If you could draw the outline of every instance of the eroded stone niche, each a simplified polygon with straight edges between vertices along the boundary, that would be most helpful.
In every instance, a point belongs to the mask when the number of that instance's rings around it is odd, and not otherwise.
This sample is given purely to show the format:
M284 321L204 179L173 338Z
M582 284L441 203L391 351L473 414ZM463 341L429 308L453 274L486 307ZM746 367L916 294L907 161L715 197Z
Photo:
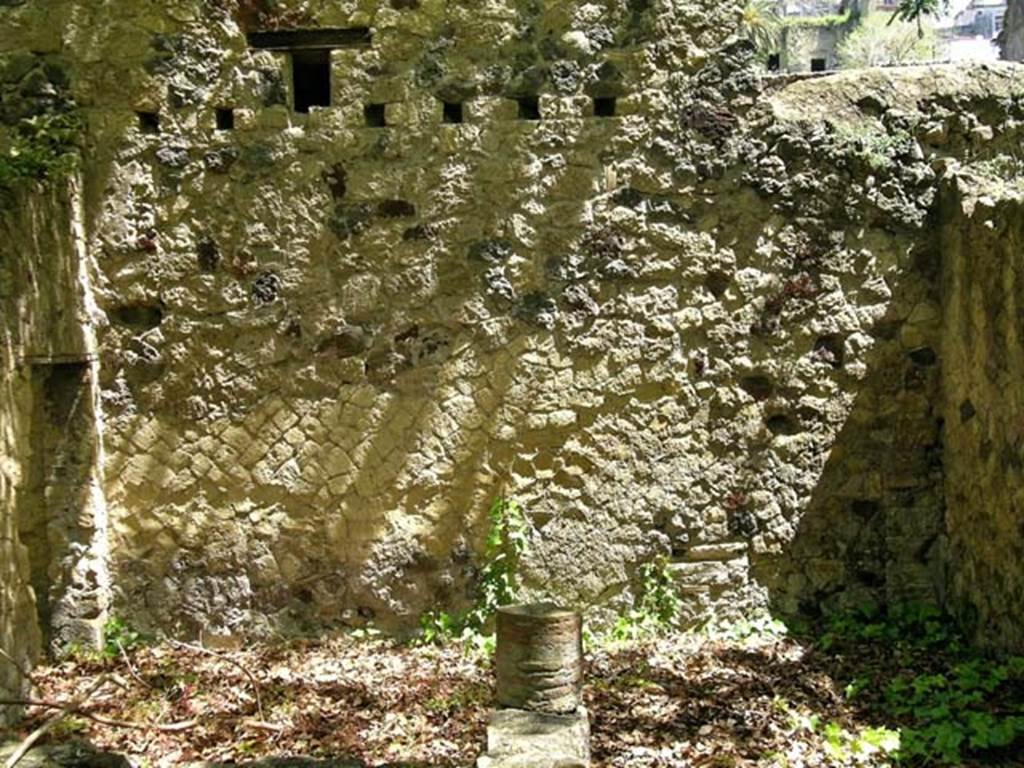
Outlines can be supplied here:
M90 548L95 531L92 489L98 439L90 379L92 366L86 361L33 364L30 375L32 402L30 445L24 486L16 509L18 536L28 551L31 584L34 591L38 620L46 643L57 650L74 645L88 647L96 644L104 605L100 574L82 568L83 553Z
M939 235L939 185L1013 155L1024 116L1019 71L1009 66L854 73L799 81L761 80L735 30L739 7L717 2L486 3L283 2L279 17L236 15L230 3L168 2L153 10L122 0L109 7L77 3L55 41L40 10L0 9L0 51L26 46L60 58L88 127L81 226L85 271L99 311L81 323L97 333L97 422L114 610L141 628L226 639L375 623L409 629L427 607L465 604L477 576L490 503L500 493L519 501L534 526L523 574L529 593L620 612L633 601L640 564L667 557L693 620L769 607L791 610L908 599L977 599L947 585L970 547L949 534L949 470L944 270L955 255ZM297 113L289 53L251 48L247 31L370 29L371 45L330 51L331 105ZM1015 621L1001 612L1008 639Z

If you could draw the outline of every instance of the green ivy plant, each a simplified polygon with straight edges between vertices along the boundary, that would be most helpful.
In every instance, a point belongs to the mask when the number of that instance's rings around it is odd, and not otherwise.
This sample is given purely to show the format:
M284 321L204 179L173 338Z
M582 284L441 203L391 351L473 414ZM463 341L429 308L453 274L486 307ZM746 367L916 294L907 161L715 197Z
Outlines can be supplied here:
M118 617L111 617L105 623L103 629L104 644L102 650L102 656L109 659L120 657L122 652L127 652L139 647L144 644L144 639L140 633L128 625L126 621Z
M8 190L21 181L30 180L45 181L63 177L75 169L78 159L77 145L82 131L81 119L76 112L62 112L41 114L21 121L15 128L5 149L0 152L0 190Z
M843 690L848 699L868 700L865 705L894 725L899 725L900 744L893 756L903 765L962 765L968 760L1024 743L1024 657L988 657L965 642L952 620L931 604L908 604L892 607L885 613L873 606L831 617L818 645L824 651L842 653L846 644L874 644L898 660L901 671L892 676L862 675L851 681Z
M682 607L682 601L679 595L666 558L660 558L641 566L639 571L640 581L637 599L633 609L618 618L611 630L612 639L623 642L661 634L675 627Z
M527 552L529 539L529 524L519 504L513 500L500 496L493 501L488 514L489 525L481 567L475 590L475 600L466 611L455 613L437 610L430 611L421 617L421 641L425 643L444 643L458 638L469 646L485 652L493 651L494 635L488 632L493 616L499 607L513 603L517 598L519 590L517 571L521 557Z

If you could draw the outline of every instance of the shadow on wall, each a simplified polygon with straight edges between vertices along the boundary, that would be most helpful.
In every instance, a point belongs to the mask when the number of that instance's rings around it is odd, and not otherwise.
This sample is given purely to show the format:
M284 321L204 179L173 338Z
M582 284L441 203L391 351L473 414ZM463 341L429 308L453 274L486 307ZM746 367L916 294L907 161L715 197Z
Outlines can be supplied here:
M865 378L846 387L856 394L848 416L827 453L827 459L785 553L755 562L753 573L769 590L773 607L784 615L820 615L831 611L906 603L946 604L947 546L943 476L943 422L941 363L940 257L938 238L916 250L913 263L901 272L886 314L870 331L874 345L867 356ZM842 338L826 337L815 345L837 368L842 366Z

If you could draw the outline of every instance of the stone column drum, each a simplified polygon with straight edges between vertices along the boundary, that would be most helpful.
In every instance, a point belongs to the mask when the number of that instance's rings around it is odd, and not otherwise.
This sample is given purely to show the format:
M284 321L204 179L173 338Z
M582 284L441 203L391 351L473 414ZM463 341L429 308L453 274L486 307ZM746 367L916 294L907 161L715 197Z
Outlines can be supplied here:
M488 729L488 752L478 760L478 768L586 768L590 762L588 714L582 704L582 619L579 613L548 603L504 607L498 610L496 662L498 707L492 715Z
M498 706L550 714L568 714L576 711L581 704L582 678L582 619L579 613L562 609L550 603L502 607L497 611L497 650L496 657Z

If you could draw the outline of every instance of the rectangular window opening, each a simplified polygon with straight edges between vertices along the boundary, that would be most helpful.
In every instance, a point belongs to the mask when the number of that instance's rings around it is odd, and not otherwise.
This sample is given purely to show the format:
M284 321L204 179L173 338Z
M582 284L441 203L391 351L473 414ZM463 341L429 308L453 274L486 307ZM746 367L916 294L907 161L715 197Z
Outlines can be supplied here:
M235 121L234 110L231 108L218 108L216 111L216 126L218 131L230 131L235 129Z
M263 31L248 33L247 38L249 46L255 49L285 51L308 50L326 50L342 48L364 48L372 45L372 34L370 29L365 27L354 27L352 28L324 28L318 29Z
M811 58L811 72L822 72L826 71L826 67L827 63L825 58Z
M137 115L139 128L142 133L151 134L158 134L160 131L160 115L155 112L141 111L136 113Z
M541 120L541 115L539 97L535 96L526 96L517 98L518 106L518 117L522 120Z
M616 116L617 106L617 101L616 97L596 97L594 100L594 116L607 118Z
M373 104L368 104L364 106L364 115L367 127L387 127L386 116L386 105L382 103L375 103Z
M295 112L308 113L313 106L331 106L331 50L296 50L291 53L292 64L294 103Z
M449 124L460 124L464 122L463 104L459 102L448 102L446 100L443 104L443 122Z

